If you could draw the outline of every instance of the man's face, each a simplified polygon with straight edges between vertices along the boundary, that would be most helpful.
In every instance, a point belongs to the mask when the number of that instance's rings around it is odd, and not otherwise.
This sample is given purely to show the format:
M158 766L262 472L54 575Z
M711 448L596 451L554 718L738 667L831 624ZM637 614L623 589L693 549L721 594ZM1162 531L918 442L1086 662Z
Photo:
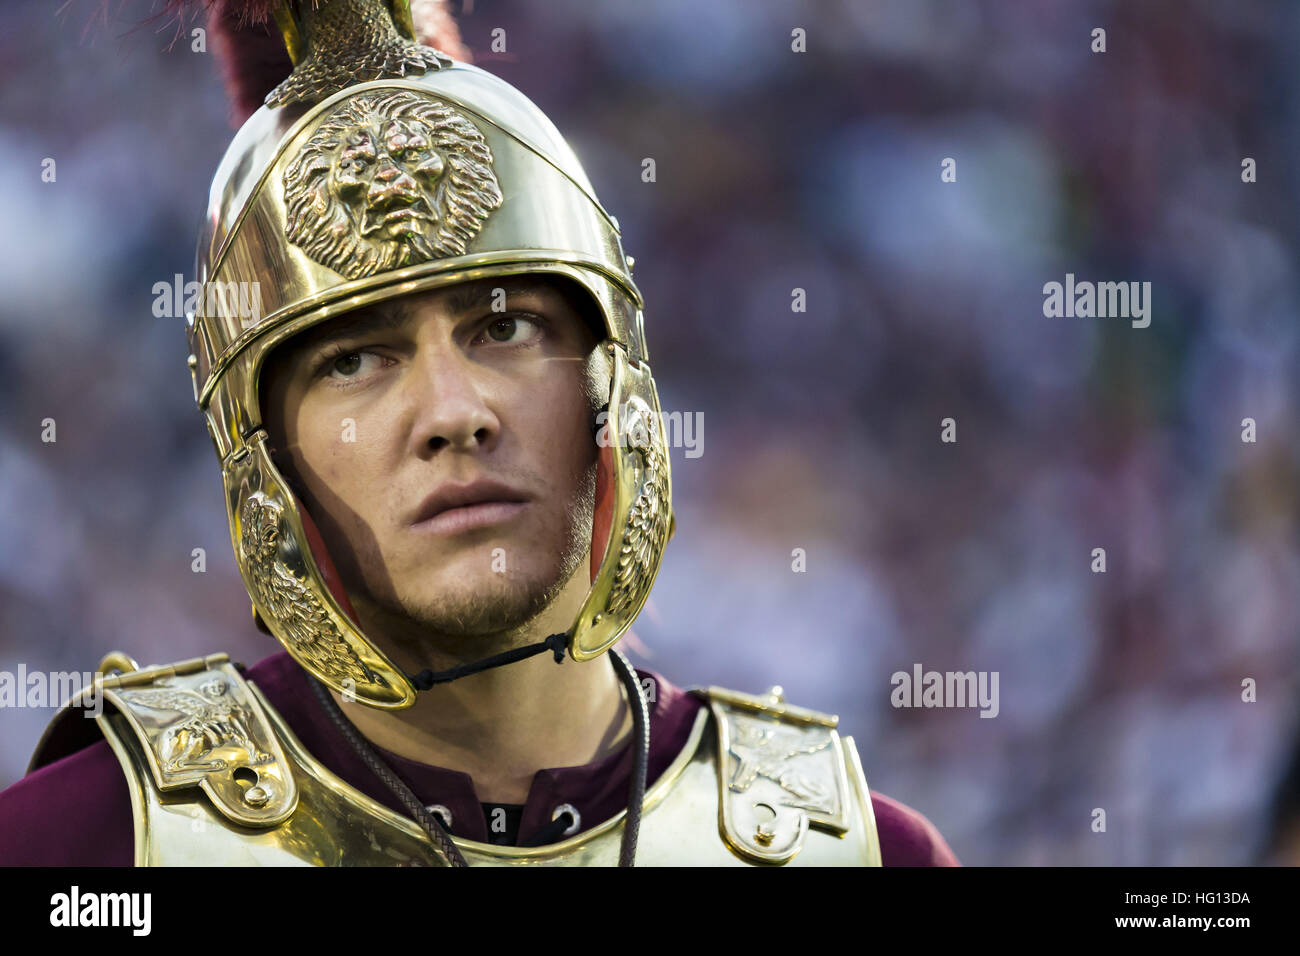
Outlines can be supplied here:
M277 349L262 372L263 409L276 459L316 522L364 627L416 648L435 634L511 638L585 568L592 528L597 450L593 432L593 412L607 399L608 364L580 313L581 303L564 284L533 277L482 280L397 299L324 322Z

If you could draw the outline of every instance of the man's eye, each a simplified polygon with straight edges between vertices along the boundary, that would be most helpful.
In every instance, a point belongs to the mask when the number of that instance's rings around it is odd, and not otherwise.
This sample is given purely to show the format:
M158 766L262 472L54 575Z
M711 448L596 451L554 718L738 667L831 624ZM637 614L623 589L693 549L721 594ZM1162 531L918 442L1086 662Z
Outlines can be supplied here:
M380 357L370 352L357 351L340 352L334 359L326 361L324 371L328 377L347 380L359 377L358 373L367 368L373 370Z
M540 330L538 323L524 317L503 317L491 321L486 328L486 333L492 340L500 342L522 342L534 337Z

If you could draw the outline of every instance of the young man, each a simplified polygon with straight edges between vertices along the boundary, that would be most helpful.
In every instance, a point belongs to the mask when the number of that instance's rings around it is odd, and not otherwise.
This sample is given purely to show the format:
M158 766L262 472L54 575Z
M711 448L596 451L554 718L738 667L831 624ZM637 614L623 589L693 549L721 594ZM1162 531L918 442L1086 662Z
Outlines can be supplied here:
M757 697L716 688L688 692L631 665L614 647L644 605L673 529L668 457L631 260L571 150L537 107L506 83L415 42L414 18L402 0L332 0L321 5L277 3L274 11L295 67L240 131L217 172L198 264L206 295L189 328L195 392L222 465L233 546L257 621L287 649L247 670L219 655L146 669L121 653L101 663L104 715L91 723L74 702L50 725L26 778L0 795L0 862L111 864L561 865L956 864L942 838L922 816L868 789L852 739L839 737L832 717L786 703L779 687Z

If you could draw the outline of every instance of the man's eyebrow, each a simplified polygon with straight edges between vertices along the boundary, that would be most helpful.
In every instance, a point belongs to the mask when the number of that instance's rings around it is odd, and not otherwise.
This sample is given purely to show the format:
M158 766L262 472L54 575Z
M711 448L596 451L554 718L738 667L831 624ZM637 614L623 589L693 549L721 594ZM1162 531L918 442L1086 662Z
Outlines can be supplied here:
M324 322L305 333L304 347L314 349L343 339L401 329L414 317L414 310L400 297L373 306L361 312L346 314ZM537 283L514 279L493 284L483 283L454 287L449 290L446 304L453 313L459 315L479 310L492 303L498 288L504 289L507 296L524 294L541 288Z
M524 294L528 292L540 289L539 283L515 278L493 283L486 282L451 288L447 301L448 308L455 314L461 314L478 310L493 302L497 289L503 289L507 296Z
M341 316L331 321L327 321L307 333L306 346L313 348L354 336L394 330L406 325L413 314L404 302L394 301L356 314Z

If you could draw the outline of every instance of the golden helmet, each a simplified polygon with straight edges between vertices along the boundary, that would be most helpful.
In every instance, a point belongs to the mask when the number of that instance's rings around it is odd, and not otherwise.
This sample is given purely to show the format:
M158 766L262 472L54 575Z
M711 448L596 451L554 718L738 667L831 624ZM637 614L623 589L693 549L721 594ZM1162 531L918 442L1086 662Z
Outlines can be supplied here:
M607 428L599 448L589 590L579 615L566 634L567 654L577 661L593 660L616 643L645 604L673 528L668 450L645 339L641 297L614 218L604 210L574 153L547 117L517 89L491 74L418 42L408 0L275 0L273 11L294 69L239 129L213 179L195 267L202 295L187 323L194 393L221 462L232 545L255 615L299 663L329 686L374 707L400 709L415 703L413 681L362 632L312 518L272 460L259 400L259 377L267 355L292 336L351 309L451 284L524 272L565 276L588 294L604 320L604 348L611 368ZM383 209L371 208L375 176L389 177Z

